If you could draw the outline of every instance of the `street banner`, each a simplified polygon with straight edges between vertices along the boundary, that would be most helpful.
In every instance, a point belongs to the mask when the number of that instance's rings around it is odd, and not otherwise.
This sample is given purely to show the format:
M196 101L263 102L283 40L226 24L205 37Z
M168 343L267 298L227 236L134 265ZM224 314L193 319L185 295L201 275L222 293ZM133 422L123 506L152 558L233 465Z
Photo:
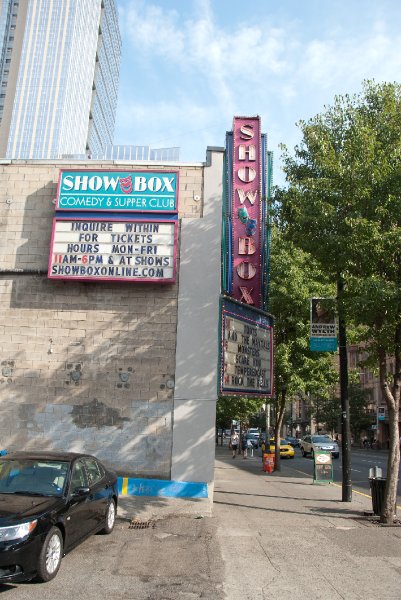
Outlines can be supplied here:
M329 351L337 351L337 332L336 309L336 300L333 298L312 298L310 302L310 350L322 352Z

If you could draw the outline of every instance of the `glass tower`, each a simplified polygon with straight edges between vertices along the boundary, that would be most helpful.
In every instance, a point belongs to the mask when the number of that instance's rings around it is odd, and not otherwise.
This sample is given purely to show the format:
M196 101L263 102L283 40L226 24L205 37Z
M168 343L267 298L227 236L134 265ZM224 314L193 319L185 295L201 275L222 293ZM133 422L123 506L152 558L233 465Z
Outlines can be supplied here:
M56 159L78 154L90 156L101 151L113 141L121 49L121 42L114 0L0 0L0 158L19 159Z

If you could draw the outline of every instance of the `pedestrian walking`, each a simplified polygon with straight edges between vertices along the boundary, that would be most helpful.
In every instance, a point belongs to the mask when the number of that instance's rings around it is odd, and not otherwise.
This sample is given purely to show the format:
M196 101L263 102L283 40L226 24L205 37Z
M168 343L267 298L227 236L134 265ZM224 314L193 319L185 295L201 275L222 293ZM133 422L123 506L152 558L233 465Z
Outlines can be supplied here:
M241 446L244 460L245 459L247 458L248 442L245 432L242 437L242 441Z
M233 454L232 453L232 458L236 459L235 458L237 451L239 442L239 438L238 433L234 430L230 438L230 446L232 450Z

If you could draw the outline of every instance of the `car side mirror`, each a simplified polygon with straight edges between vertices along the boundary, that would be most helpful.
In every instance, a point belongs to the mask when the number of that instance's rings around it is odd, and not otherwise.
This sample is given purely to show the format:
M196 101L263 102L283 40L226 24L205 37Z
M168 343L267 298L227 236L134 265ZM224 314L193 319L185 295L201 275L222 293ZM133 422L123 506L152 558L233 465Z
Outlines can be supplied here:
M80 486L75 488L74 487L73 494L75 496L84 497L90 494L90 488L85 486Z

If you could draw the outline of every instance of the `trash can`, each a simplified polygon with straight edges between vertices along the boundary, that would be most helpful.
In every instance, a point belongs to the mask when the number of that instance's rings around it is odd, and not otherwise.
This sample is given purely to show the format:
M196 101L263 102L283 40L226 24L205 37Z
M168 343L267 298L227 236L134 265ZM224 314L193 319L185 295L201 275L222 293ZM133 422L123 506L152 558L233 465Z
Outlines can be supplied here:
M381 514L384 501L385 488L386 484L386 478L369 478L370 485L373 511L376 516Z

